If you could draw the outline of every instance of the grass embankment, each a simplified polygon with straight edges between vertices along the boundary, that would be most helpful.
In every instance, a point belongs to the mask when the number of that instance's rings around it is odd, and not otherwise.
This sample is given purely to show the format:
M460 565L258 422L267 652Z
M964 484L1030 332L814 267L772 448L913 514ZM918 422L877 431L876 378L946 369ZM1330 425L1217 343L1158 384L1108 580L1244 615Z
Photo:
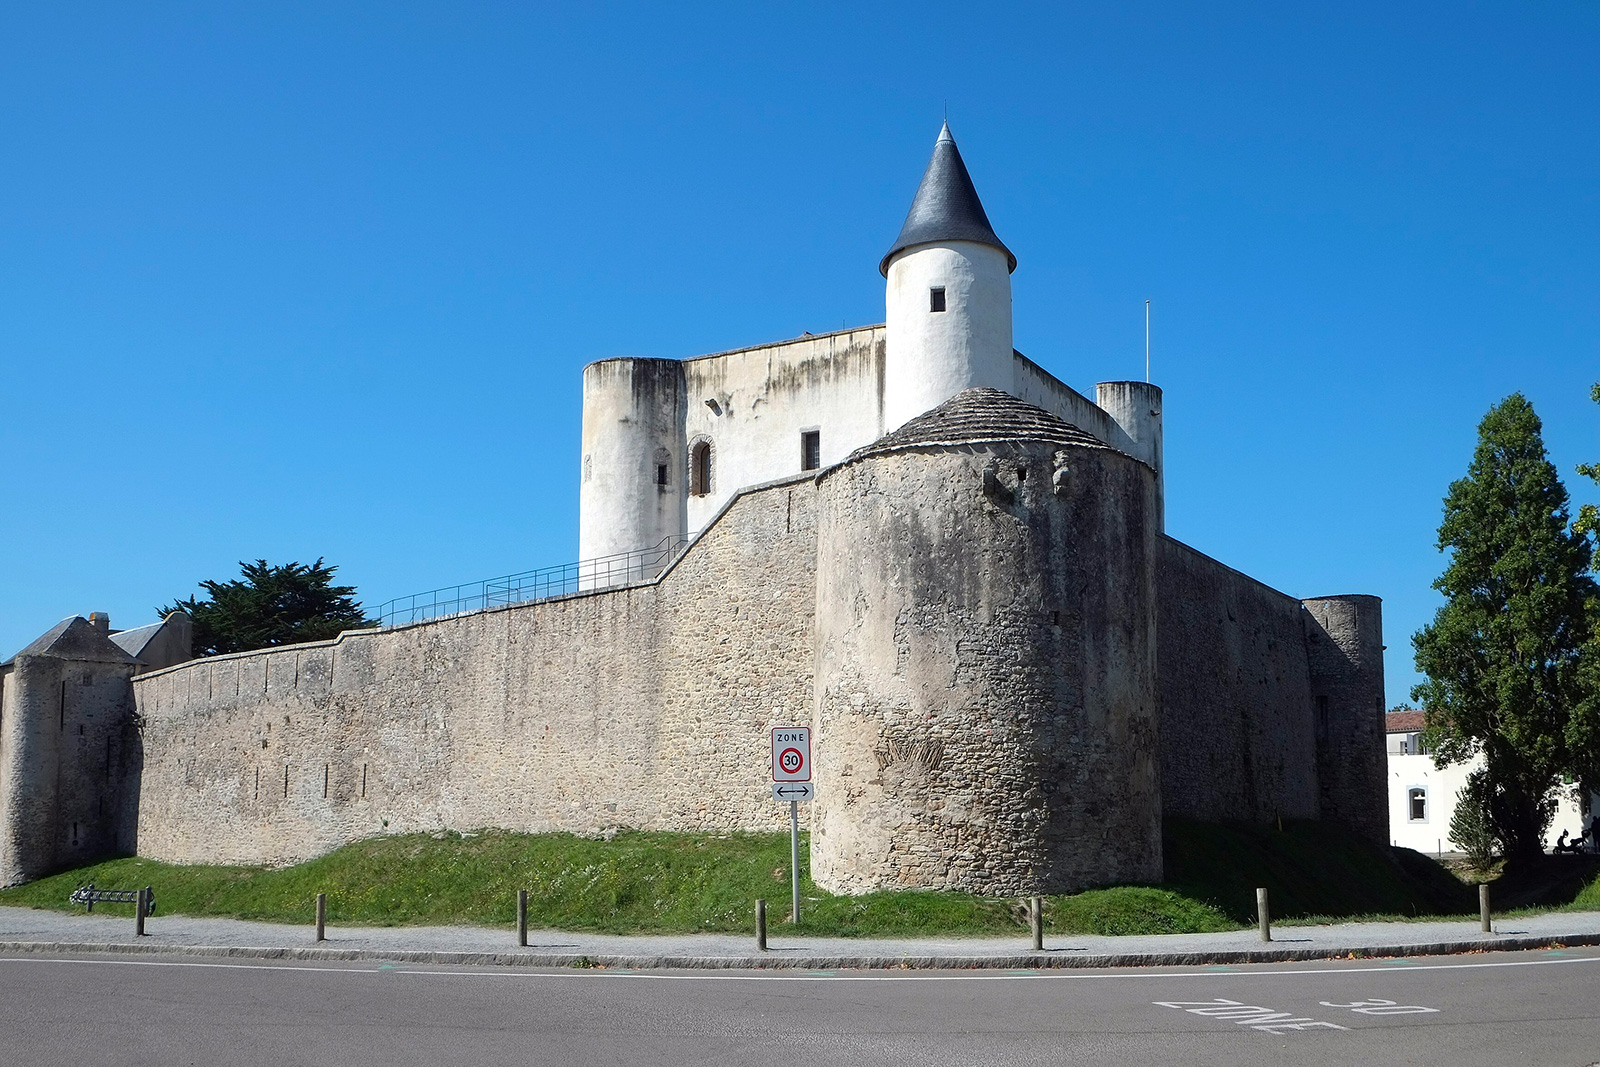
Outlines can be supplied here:
M407 835L367 840L290 868L173 866L136 858L120 859L66 872L0 893L0 904L63 909L73 887L90 881L103 887L153 886L159 914L214 915L297 923L308 922L314 894L328 893L330 921L349 924L512 923L516 890L530 890L530 920L539 927L616 932L744 931L750 928L754 898L766 897L775 921L789 910L788 835L623 833L609 841L488 831L478 834ZM1254 887L1268 886L1276 916L1293 921L1326 916L1464 914L1476 909L1471 891L1426 857L1374 847L1333 828L1304 823L1277 829L1172 822L1167 826L1167 882L1161 886L1122 886L1048 898L1047 927L1052 933L1168 933L1233 929L1254 923ZM832 896L803 879L803 932L844 936L1016 934L1026 923L1022 902L946 892L884 892L855 897ZM129 911L127 906L101 905L97 910ZM1600 899L1600 884L1584 891Z

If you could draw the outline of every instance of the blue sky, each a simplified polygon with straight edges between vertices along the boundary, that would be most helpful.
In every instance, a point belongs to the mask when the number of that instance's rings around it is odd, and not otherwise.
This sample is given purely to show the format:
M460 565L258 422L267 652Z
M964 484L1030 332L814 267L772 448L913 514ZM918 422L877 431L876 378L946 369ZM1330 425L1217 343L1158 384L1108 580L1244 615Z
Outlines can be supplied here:
M1600 4L770 5L299 4L12 5L0 18L0 449L11 477L0 521L0 653L8 654L62 617L102 609L126 627L244 559L329 559L367 602L575 558L580 368L597 357L692 355L883 319L878 259L898 230L945 109L993 222L1021 262L1014 278L1017 347L1078 389L1143 374L1143 305L1154 301L1154 378L1165 390L1169 533L1296 596L1368 591L1384 597L1391 704L1414 682L1408 636L1432 616L1440 499L1468 462L1479 417L1500 397L1521 389L1543 417L1550 451L1578 502L1598 496L1571 468L1600 458L1600 411L1587 397L1600 372Z

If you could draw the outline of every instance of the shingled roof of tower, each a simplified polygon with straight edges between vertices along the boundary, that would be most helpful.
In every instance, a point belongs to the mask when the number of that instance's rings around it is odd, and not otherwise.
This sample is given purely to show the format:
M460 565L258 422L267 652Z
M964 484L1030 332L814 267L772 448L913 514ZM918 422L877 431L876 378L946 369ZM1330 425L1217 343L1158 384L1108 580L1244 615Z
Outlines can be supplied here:
M890 261L900 252L917 245L955 241L968 241L991 246L1006 254L1010 270L1015 271L1017 258L997 236L982 205L967 169L946 123L941 129L933 154L922 178L899 236L880 262L880 272L887 276Z
M962 391L936 408L913 419L876 441L854 451L843 462L847 464L870 456L921 447L955 446L1016 440L1043 442L1089 448L1111 448L1102 441L1045 410L1023 401L1001 390L977 387Z

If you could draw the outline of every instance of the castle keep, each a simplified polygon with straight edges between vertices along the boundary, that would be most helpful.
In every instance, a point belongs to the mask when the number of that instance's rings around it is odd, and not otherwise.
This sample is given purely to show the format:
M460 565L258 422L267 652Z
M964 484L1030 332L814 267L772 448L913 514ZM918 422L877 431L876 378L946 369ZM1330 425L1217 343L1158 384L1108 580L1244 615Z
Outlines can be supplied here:
M814 879L835 892L918 886L1011 895L1161 878L1163 816L1216 820L1326 819L1386 842L1381 613L1375 596L1291 599L1165 534L1160 389L1145 382L1102 382L1089 400L1013 349L1010 276L1018 261L993 230L948 129L942 130L902 231L879 265L886 282L886 323L686 360L610 359L584 368L579 589L563 595L344 634L336 640L190 661L182 616L123 635L99 620L68 619L0 667L0 885L122 850L173 862L294 862L373 834L492 827L531 831L782 829L788 813L770 797L767 734L774 725L813 725L818 796L809 813Z

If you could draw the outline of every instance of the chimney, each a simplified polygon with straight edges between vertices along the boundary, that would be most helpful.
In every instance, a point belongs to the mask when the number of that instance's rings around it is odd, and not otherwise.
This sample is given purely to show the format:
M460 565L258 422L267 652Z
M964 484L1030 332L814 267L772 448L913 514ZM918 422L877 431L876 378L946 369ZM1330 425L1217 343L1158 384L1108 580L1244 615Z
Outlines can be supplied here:
M88 617L89 623L103 633L109 635L110 631L109 616L103 612L91 612Z

